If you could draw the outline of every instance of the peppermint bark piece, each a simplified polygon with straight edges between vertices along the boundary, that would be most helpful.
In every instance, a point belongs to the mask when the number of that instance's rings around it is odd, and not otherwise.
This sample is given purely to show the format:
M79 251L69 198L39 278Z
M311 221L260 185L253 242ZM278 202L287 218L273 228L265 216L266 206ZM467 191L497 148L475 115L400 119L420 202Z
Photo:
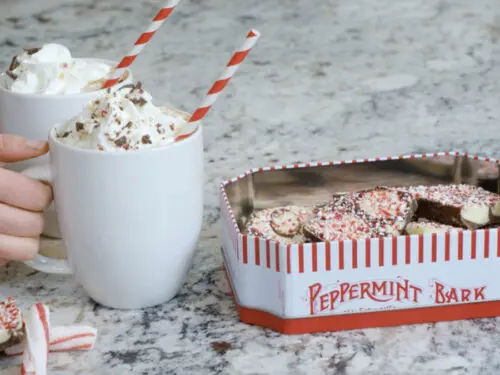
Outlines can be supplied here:
M418 204L417 217L426 219L448 225L470 229L475 229L488 226L493 224L500 223L500 195L488 191L480 187L471 185L464 184L456 185L450 184L451 185L416 186L398 189L403 189L411 194L417 199Z
M0 352L2 352L6 349L19 343L24 339L24 330L22 317L20 309L17 307L14 299L10 297L5 300L0 302Z
M426 234L446 232L455 231L462 231L464 228L456 227L452 226L431 221L424 219L419 219L418 221L409 223L406 227L405 232L410 235L421 234Z
M325 241L350 240L374 237L378 236L378 232L372 227L368 223L365 218L351 211L342 211L333 209L329 207L322 210L304 224L304 230L306 235L315 241Z
M280 242L286 244L298 244L310 241L305 235L303 229L303 225L318 209L314 207L290 206L280 207L261 210L254 212L250 215L244 230L244 234L250 235Z
M355 192L344 195L335 195L326 207L318 211L305 225L305 233L316 240L324 241L347 240L400 235L412 217L416 209L416 203L411 194L384 188L376 188L369 190Z
M368 222L377 227L377 230L381 236L397 235L401 234L414 215L417 209L417 203L413 196L409 193L401 191L396 191L381 187L373 189L354 193L354 203L358 210L366 215Z

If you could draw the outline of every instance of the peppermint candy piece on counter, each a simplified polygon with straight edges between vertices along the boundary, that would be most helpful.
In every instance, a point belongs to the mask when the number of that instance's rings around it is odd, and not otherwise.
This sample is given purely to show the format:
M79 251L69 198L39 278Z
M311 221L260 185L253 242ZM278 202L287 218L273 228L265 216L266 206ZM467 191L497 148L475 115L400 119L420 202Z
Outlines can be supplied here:
M301 222L299 216L295 213L289 209L285 208L279 208L272 211L270 221L271 226L275 232L279 235L287 237L291 237L298 233L301 226Z
M48 307L40 303L38 303L31 307L26 317L25 322L26 338L23 356L23 362L21 366L21 375L47 375L49 339L49 329L50 325L49 318L50 313Z
M4 301L0 301L0 352L8 348L21 342L24 337L23 323L21 311L17 306L14 298L10 297Z
M95 328L88 326L82 326L76 325L74 326L56 326L50 327L50 335L49 352L76 351L90 350L94 348L97 337L97 331ZM18 344L5 350L5 354L8 356L18 356L23 354L24 344Z

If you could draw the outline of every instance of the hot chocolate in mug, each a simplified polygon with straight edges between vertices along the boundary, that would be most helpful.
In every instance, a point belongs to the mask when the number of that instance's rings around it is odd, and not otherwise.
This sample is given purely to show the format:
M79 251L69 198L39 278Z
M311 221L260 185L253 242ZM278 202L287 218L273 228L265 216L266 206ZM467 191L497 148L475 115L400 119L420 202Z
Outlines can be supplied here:
M57 125L49 134L50 166L35 166L23 172L34 178L49 181L53 187L56 210L68 256L67 261L47 258L39 255L27 264L40 271L50 273L71 273L76 280L95 301L109 307L126 309L141 308L167 302L178 292L188 273L201 230L203 213L203 145L201 128L187 139L169 145L132 151L102 151L77 148L61 142L57 135L58 129Z

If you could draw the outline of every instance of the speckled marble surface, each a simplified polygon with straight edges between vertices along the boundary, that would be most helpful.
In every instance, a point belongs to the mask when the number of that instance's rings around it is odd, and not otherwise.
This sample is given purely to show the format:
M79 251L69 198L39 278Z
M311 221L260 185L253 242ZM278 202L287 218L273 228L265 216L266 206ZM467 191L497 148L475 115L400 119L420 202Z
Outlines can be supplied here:
M166 305L141 311L118 312L94 305L71 279L60 276L46 276L16 264L0 269L0 296L15 295L24 308L36 300L45 301L53 310L53 320L60 324L80 321L95 325L100 331L98 346L93 352L53 355L50 360L50 374L498 374L500 370L500 319L493 319L301 336L285 336L239 323L221 267L217 187L220 180L257 165L454 149L498 156L500 108L500 2L496 0L397 0L248 1L184 0L134 65L134 72L157 99L170 101L192 111L250 26L261 30L262 38L205 121L206 176L205 222L192 272L177 298ZM118 59L130 46L162 2L149 0L3 0L0 4L0 64L5 65L18 48L55 40L64 43L77 55ZM0 360L0 375L18 373L15 360ZM211 344L220 341L230 343L226 349Z

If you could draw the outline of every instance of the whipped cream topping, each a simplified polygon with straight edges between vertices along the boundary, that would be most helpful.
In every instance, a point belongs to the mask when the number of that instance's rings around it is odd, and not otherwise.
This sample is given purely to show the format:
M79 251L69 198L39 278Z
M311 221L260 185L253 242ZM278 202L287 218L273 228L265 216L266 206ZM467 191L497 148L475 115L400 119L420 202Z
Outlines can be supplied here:
M142 89L141 83L126 85L114 91L107 90L85 107L82 113L66 122L62 128L58 128L56 136L62 142L68 145L79 148L103 151L127 151L164 146L172 143L188 119L187 115L177 110L157 107L153 104L151 95Z
M27 49L21 54L14 57L6 73L9 78L6 83L6 88L13 92L29 94L35 93L42 94L70 94L98 90L104 81L98 82L108 75L112 69L110 65L91 59L74 59L68 49L64 45L50 43L44 45L40 48Z

